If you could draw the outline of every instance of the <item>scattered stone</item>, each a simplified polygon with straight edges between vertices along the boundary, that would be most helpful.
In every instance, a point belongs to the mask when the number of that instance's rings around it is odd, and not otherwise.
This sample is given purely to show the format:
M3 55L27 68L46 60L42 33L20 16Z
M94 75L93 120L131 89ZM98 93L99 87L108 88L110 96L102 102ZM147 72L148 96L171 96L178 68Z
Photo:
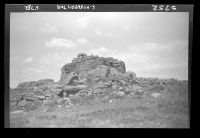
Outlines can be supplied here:
M150 96L157 97L161 95L162 94L156 93L154 93Z
M57 100L58 105L59 104L63 102L64 100L64 98L61 98Z
M45 96L41 95L34 95L34 97L41 99L45 99Z
M88 92L87 95L87 96L91 96L92 94L92 92Z
M131 86L127 87L128 90L137 91L135 90L139 90L143 87L135 85L133 86Z
M72 102L69 100L67 101L65 101L64 105L68 105Z
M126 94L122 91L118 91L117 93L116 91L116 95L119 96L124 96Z
M20 106L25 106L26 104L26 100L25 99L21 101L19 101L17 105Z
M93 94L100 93L102 92L102 89L94 89Z
M63 98L65 101L69 101L71 99L69 97L65 97Z
M69 108L69 105L66 105L65 108Z
M119 87L120 92L121 91L125 89L123 87Z
M40 101L34 101L37 103L43 103L45 101L42 100Z
M13 113L11 114L23 113L25 112L22 110L17 110L10 113Z
M55 89L51 89L52 92L56 94L60 94L60 92L64 91L61 89L57 89L59 88Z
M59 108L63 107L61 106L63 105L58 105Z
M73 96L76 97L80 96L80 92L78 93L77 93Z
M27 96L26 99L26 101L34 101L32 102L36 101L38 101L41 100L37 97L31 96Z
M119 89L119 85L118 87L117 83L113 83L112 85L112 89L115 90Z
M10 104L11 106L16 105L17 105L17 102L10 102Z
M73 94L69 94L68 97L70 97L70 98L75 96Z
M43 112L47 112L47 108L46 107L43 111Z
M135 93L129 93L134 96L135 96Z

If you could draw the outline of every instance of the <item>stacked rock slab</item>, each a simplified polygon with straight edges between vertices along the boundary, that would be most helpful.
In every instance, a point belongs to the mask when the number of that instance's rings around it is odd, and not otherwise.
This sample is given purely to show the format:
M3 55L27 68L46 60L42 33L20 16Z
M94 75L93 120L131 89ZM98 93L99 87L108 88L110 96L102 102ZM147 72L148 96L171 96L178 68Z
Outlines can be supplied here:
M107 66L114 68L121 73L125 73L126 72L125 63L122 61L112 58L111 57L107 58L96 56L90 55L92 56L87 56L87 55L83 53L79 53L76 59L75 57L72 61L72 63L65 64L62 68L61 71L61 76L59 82L61 83L65 83L65 84L69 83L69 81L72 75L69 74L72 73L77 74L79 78L86 78L87 73L88 71L96 69L97 67L102 65ZM68 81L65 80L67 79Z
M42 102L46 97L50 97L51 95L49 93L49 86L53 85L54 84L54 80L52 79L41 79L43 80L34 81L24 82L19 84L17 88L13 89L10 89L10 101L11 105L10 108L11 110L15 110L19 108L22 110L28 106L30 105L31 106L36 103L38 102Z

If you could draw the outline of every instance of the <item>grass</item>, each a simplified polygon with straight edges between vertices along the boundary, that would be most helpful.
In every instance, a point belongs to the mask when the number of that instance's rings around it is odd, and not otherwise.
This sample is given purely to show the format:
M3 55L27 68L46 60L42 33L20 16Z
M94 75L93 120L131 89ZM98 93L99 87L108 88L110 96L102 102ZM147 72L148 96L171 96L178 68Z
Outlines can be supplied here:
M179 86L170 86L162 90L160 89L151 90L145 89L144 93L140 97L140 98L134 95L127 95L119 97L112 95L106 94L98 95L94 95L83 97L72 98L70 102L78 106L72 106L69 108L63 108L65 107L58 108L56 100L43 105L51 111L42 112L43 107L39 109L32 112L25 113L11 114L11 127L59 127L88 128L92 127L109 128L170 128L189 128L188 105L188 91L187 86L177 85ZM155 92L158 92L162 95L156 98L150 95ZM111 103L107 102L112 99Z
M10 126L13 128L21 127L19 128L23 127L21 128L25 127L26 127L26 126L29 122L30 121L26 118L24 113L19 113L15 114L10 114Z
M38 116L38 119L41 120L54 120L58 117L55 115L45 115L47 114Z

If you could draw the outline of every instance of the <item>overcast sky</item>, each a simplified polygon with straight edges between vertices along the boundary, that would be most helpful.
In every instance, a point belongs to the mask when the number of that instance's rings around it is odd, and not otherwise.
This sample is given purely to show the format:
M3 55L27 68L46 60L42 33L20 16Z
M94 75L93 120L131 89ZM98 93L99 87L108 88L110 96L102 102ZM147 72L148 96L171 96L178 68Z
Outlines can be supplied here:
M10 20L10 84L11 88L16 87L19 82L30 81L48 78L51 78L58 82L61 72L61 67L65 64L69 62L80 53L92 54L107 57L112 57L125 61L126 69L135 72L140 77L176 78L179 79L188 79L188 36L189 14L185 12L155 12L84 12L38 12L34 13L11 13Z

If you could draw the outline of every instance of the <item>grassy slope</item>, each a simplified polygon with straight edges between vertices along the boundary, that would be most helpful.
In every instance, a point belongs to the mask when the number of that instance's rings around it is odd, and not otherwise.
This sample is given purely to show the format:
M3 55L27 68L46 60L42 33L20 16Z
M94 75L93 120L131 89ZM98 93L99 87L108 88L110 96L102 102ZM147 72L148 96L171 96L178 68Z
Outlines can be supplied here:
M111 96L102 95L96 96L90 96L85 98L72 100L72 103L79 104L68 108L64 107L51 107L51 110L43 112L44 108L42 107L39 109L32 112L24 113L19 113L11 114L11 127L110 127L118 127L143 128L189 128L188 105L188 93L187 86L172 86L174 87L169 87L162 91L155 90L145 90L144 94L140 97L132 95L128 95L121 97L115 98ZM158 92L162 95L156 98L150 95L155 92ZM111 103L107 102L112 99Z

